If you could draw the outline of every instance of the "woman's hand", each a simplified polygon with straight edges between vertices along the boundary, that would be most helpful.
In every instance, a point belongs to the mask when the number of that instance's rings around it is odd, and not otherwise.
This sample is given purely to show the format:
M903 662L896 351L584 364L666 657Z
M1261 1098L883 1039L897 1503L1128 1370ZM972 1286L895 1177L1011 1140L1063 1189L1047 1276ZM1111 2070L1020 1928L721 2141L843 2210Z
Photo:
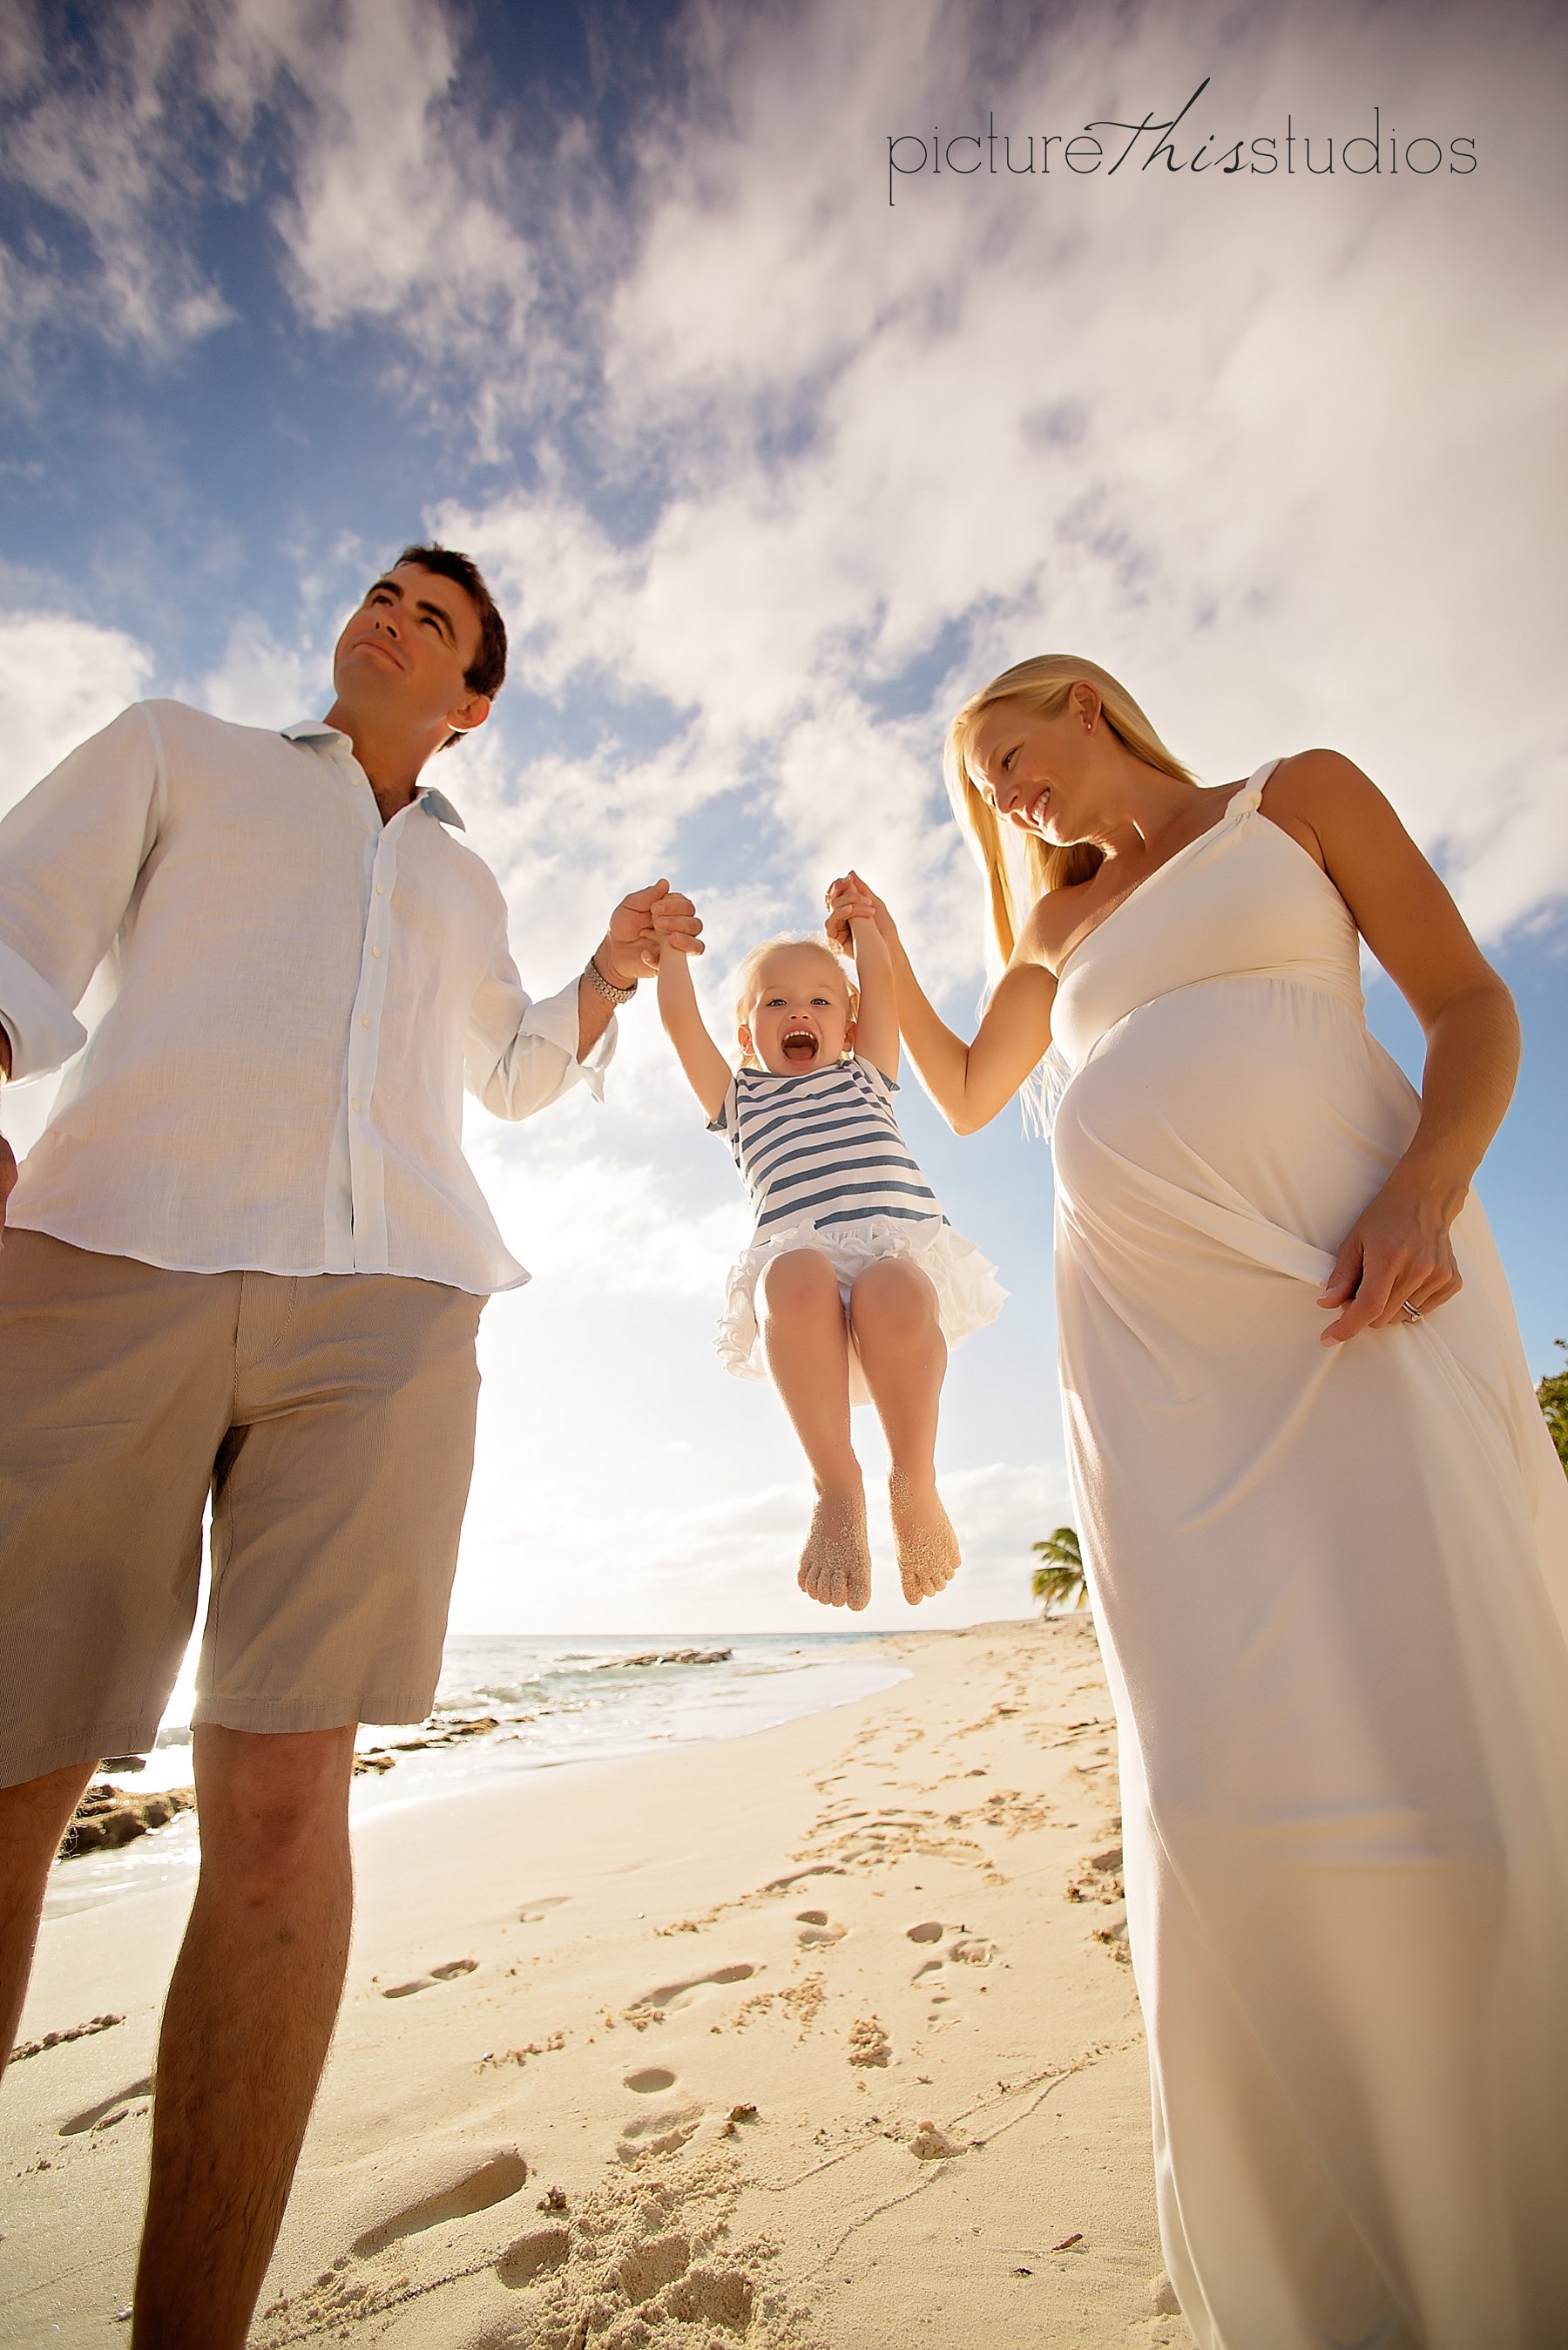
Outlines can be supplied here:
M853 920L871 920L890 950L898 944L898 932L887 907L853 870L831 883L826 894L826 915L825 932L837 951L847 955L853 952L850 924Z
M1422 1315L1456 1295L1462 1285L1448 1229L1462 1200L1445 1209L1428 1187L1415 1183L1396 1170L1356 1222L1340 1248L1331 1279L1317 1303L1326 1310L1341 1309L1321 1336L1324 1345L1343 1343L1367 1327L1386 1327L1407 1318L1407 1305Z

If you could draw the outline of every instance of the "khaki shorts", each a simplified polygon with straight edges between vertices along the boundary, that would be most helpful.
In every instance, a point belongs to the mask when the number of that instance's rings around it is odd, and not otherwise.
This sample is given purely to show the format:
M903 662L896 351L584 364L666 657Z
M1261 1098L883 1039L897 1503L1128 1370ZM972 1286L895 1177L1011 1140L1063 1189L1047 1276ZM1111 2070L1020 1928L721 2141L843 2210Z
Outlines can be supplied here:
M203 1505L213 1498L212 1584L193 1721L275 1733L423 1719L433 1700L472 1457L478 1386L474 1340L483 1299L445 1285L398 1276L176 1273L12 1228L0 1253L0 1785L151 1744L195 1620Z

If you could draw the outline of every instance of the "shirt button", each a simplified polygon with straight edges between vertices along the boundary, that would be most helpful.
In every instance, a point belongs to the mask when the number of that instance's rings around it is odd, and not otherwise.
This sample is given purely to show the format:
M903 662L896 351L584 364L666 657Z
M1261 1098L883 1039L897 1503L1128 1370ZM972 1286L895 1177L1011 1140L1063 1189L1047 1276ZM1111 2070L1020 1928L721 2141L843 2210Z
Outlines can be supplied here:
M362 1107L360 1099L357 1097L351 1100L351 1107L353 1111L357 1113L360 1112Z
M373 945L371 949L372 955L374 959L380 959L381 951L379 947Z
M360 1024L363 1028L370 1028L371 1023L369 1015L362 1015Z
M375 887L375 893L378 898L384 898L386 894L385 885L378 884Z

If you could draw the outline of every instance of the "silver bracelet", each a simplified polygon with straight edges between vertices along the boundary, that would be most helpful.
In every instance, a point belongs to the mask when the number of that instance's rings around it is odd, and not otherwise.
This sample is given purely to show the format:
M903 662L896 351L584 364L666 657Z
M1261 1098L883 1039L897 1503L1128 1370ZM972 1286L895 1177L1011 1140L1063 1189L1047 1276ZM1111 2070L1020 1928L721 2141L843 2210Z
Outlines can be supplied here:
M583 975L602 997L614 1006L620 1006L629 1002L637 992L638 982L634 980L629 986L622 987L616 985L607 979L597 966L596 957L590 956Z

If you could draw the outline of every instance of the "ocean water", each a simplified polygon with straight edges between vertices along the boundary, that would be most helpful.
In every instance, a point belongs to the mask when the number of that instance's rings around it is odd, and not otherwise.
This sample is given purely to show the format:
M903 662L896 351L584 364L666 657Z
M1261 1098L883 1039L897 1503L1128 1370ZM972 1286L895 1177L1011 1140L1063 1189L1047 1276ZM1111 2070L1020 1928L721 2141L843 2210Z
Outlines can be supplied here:
M352 1783L351 1815L426 1801L524 1773L656 1750L664 1745L739 1736L865 1697L908 1677L884 1652L881 1635L845 1630L804 1635L563 1636L457 1635L449 1638L434 1710L429 1725L367 1726L358 1734L358 1752L392 1754L391 1768L362 1771ZM46 1920L194 1874L199 1855L195 1821L186 1815L115 1851L90 1854L56 1864L46 1902ZM141 1771L103 1770L99 1776L144 1793L191 1784L190 1683L184 1677ZM493 1731L454 1736L458 1724L489 1715L498 1719ZM712 1661L661 1661L691 1650ZM446 1733L451 1743L417 1743Z

